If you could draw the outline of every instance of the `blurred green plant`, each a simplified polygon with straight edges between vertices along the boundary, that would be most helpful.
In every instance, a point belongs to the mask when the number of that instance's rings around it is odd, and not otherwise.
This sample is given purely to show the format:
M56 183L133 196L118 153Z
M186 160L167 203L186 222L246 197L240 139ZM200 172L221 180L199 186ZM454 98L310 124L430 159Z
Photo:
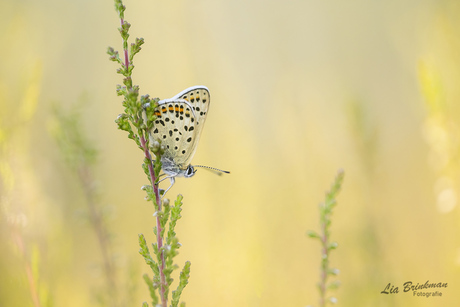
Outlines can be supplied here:
M66 112L59 105L54 105L53 110L54 117L50 126L50 132L58 145L66 164L76 176L80 187L83 192L88 209L88 219L96 235L102 256L103 265L103 269L105 277L105 290L102 294L99 290L96 294L101 305L107 306L121 306L119 283L114 262L112 243L110 239L112 235L107 224L107 209L101 204L96 182L93 175L93 170L96 165L98 152L83 130L81 114L81 110L84 100L72 106L70 110Z
M31 122L35 119L41 87L42 71L42 62L37 60L32 67L25 65L22 69L25 73L25 83L20 85L20 91L12 91L11 87L6 85L6 80L0 79L1 92L0 97L0 156L0 268L2 278L0 278L0 306L11 306L24 305L38 307L52 306L52 295L44 277L41 259L40 240L35 227L36 220L29 202L23 197L24 193L29 195L35 193L29 190L24 191L21 186L25 170L30 171L27 167L28 154L23 145L29 143Z
M344 176L343 170L339 170L330 190L326 193L325 202L319 204L320 216L320 233L311 230L306 233L310 238L317 239L320 241L322 247L321 252L321 261L320 280L318 284L318 287L320 294L319 306L322 307L326 306L327 302L336 303L337 299L332 296L327 298L327 291L339 288L340 282L337 280L327 283L330 276L336 276L339 274L339 270L335 268L331 268L329 262L330 252L338 247L337 242L330 242L330 233L331 217L334 208L337 204L336 199L335 199L340 191L343 182Z
M418 70L419 80L421 89L425 102L425 119L422 128L423 135L430 149L428 157L429 164L434 170L437 177L434 189L436 196L436 203L438 211L442 213L448 213L453 211L458 205L458 187L460 175L459 161L460 143L460 127L456 110L457 99L448 97L456 97L448 94L449 90L448 83L443 80L440 68L426 59L419 60Z
M66 111L59 104L54 104L52 110L53 118L49 125L49 131L56 142L67 165L69 167L74 171L78 173L79 179L84 179L84 173L88 171L96 165L98 152L85 133L82 127L83 127L81 115L81 110L84 106L84 100L81 100L72 106L70 110Z
M121 0L115 0L115 8L120 19L120 26L119 31L123 41L123 60L114 48L109 47L107 52L110 56L110 60L116 62L121 66L116 72L124 76L122 85L117 85L117 94L124 97L123 104L125 113L120 114L116 120L119 129L128 132L128 138L132 139L144 153L143 169L149 180L150 184L142 187L147 193L146 200L153 203L155 210L156 225L154 231L157 241L152 246L155 258L151 254L143 234L139 234L140 253L153 272L153 278L144 274L144 278L149 288L153 306L167 307L169 290L172 282L171 273L179 267L173 263L173 259L178 253L180 246L174 230L177 220L181 217L182 195L178 196L173 207L170 207L168 198L162 201L158 184L161 168L161 159L164 149L159 142L149 143L149 132L154 126L155 116L154 111L157 106L158 98L150 99L149 95L139 96L139 86L132 83L133 58L140 50L144 42L143 38L136 38L128 51L128 43L130 24L124 20L125 7ZM180 275L179 285L172 293L171 307L178 306L182 291L188 282L191 263L187 261ZM165 239L165 230L168 223L168 231ZM155 154L155 159L152 159L151 153ZM149 306L145 301L142 306ZM185 302L180 305L185 307Z

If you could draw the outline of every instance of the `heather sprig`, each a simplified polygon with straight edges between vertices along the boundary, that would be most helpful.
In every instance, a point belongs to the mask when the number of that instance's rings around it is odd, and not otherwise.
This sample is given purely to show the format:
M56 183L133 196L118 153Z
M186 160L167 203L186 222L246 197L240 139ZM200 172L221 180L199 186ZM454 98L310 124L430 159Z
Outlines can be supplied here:
M87 208L87 216L89 224L91 225L98 242L102 257L102 264L105 280L105 291L97 291L97 296L105 306L109 306L114 307L122 305L119 290L120 284L114 259L112 243L110 239L112 235L108 226L107 220L106 207L102 205L100 198L100 192L97 188L96 180L93 175L98 156L98 152L95 147L84 132L80 110L83 105L82 102L72 106L69 111L64 111L61 106L55 105L53 109L54 113L54 117L50 127L50 132L54 138L59 148L67 166L71 169L77 179L77 182L83 192L84 198Z
M123 57L110 46L107 51L111 60L121 65L117 72L123 76L123 85L117 85L116 91L118 95L123 97L124 113L120 114L116 120L119 129L128 132L128 138L133 140L137 146L145 154L142 166L144 172L148 178L150 184L142 187L146 194L145 200L152 202L155 210L154 215L156 224L153 230L156 236L156 242L151 245L152 251L151 253L143 234L139 235L140 253L153 272L153 278L146 273L143 277L148 286L153 306L167 307L170 287L173 281L171 274L178 266L174 264L173 258L178 254L178 250L181 246L174 231L177 221L181 216L182 196L178 196L172 208L168 199L161 200L158 184L161 168L161 157L165 148L157 141L150 143L149 138L149 132L154 128L155 116L154 110L157 106L159 98L151 99L149 95L139 96L139 86L133 84L132 77L134 56L139 52L144 42L143 38L136 38L134 43L131 43L128 50L129 30L131 26L124 18L125 7L121 0L115 0L115 8L121 21L119 30L123 44ZM180 275L179 285L176 290L172 292L171 306L178 306L182 291L188 282L190 270L190 261L186 263ZM143 306L149 306L144 301ZM167 234L165 239L166 228L168 228ZM186 306L183 302L181 306Z
M330 241L330 235L331 217L334 209L337 204L336 199L337 196L340 191L344 178L344 174L343 170L339 170L334 182L331 187L331 188L326 194L324 202L319 204L320 216L320 233L313 231L308 231L307 234L310 238L317 239L320 241L322 247L321 252L321 259L320 280L318 284L318 288L320 293L320 297L319 306L322 307L326 306L327 302L336 303L338 299L333 296L327 298L327 291L338 288L341 283L337 280L328 283L329 276L336 276L340 273L338 269L330 267L330 252L338 247L338 243Z

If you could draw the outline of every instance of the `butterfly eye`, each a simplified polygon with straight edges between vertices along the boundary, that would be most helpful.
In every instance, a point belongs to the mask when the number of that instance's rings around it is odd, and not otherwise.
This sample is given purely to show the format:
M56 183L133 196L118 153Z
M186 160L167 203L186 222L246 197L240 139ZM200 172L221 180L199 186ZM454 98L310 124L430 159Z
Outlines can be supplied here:
M194 175L196 171L192 165L189 165L186 170L184 176L184 177L188 178L193 176Z

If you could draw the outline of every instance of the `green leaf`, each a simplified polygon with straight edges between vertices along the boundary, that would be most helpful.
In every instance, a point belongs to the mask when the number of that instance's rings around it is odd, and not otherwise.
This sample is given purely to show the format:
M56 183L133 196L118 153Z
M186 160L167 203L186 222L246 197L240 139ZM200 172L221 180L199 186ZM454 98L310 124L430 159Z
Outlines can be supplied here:
M310 230L308 231L307 232L307 236L309 236L311 238L318 238L319 240L320 236L314 231Z
M169 199L165 199L163 202L163 214L160 220L160 222L162 229L161 234L160 234L163 239L164 237L164 233L166 228L165 226L169 219L171 209L169 203L170 205Z
M123 113L124 114L120 114L115 121L118 125L118 129L125 131L132 132L132 129L128 119L128 115Z
M115 51L114 48L110 47L109 46L106 53L110 55L109 59L112 61L119 63L121 66L123 63L121 59L120 59L118 51Z
M183 203L182 202L183 196L179 194L175 202L174 207L172 207L171 212L171 217L169 225L169 229L167 237L167 244L171 244L173 239L176 235L175 230L174 232L177 221L181 218L180 212L182 211L181 205L182 207Z
M158 286L155 286L153 280L147 275L149 274L145 274L144 273L143 278L149 289L150 294L152 301L152 306L156 306L158 304L159 300L157 295L156 294L156 289L158 289ZM144 304L146 304L145 302Z
M147 196L146 194L145 200L150 201L155 200L155 196L153 188L151 185L145 185L141 187L141 191L142 190L146 191Z
M340 270L335 268L331 268L333 269L329 269L327 273L330 275L337 276L340 272Z
M336 280L328 284L327 288L331 290L335 290L339 288L340 284L341 284L339 280Z
M126 8L122 3L122 1L120 0L115 0L115 8L119 15L119 18L122 19L124 18L124 12Z
M136 38L135 43L132 43L131 46L129 60L131 63L136 53L137 54L141 49L142 44L143 46L144 40L143 38L142 38Z
M143 257L147 265L149 265L154 273L158 272L158 265L152 258L146 242L145 238L143 234L140 234L139 237L139 242L140 248L139 252Z
M188 260L185 264L183 269L180 274L180 279L179 284L176 290L172 292L172 297L171 306L173 307L177 307L183 290L188 283L188 280L190 276L190 268L191 264Z

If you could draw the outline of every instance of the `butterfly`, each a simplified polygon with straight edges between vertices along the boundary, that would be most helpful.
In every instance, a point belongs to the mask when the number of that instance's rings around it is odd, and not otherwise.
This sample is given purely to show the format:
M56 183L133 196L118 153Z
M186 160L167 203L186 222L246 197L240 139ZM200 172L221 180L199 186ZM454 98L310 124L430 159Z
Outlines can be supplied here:
M156 117L154 126L149 132L149 139L151 144L155 141L159 141L164 147L164 152L161 158L163 174L168 176L160 181L169 178L171 184L168 189L164 191L163 196L175 184L175 177L180 177L191 178L196 172L195 167L202 167L213 171L219 174L229 172L211 167L199 165L190 165L191 161L197 149L197 146L208 114L210 103L210 94L208 88L204 86L194 86L188 88L171 98L159 101L154 113Z

